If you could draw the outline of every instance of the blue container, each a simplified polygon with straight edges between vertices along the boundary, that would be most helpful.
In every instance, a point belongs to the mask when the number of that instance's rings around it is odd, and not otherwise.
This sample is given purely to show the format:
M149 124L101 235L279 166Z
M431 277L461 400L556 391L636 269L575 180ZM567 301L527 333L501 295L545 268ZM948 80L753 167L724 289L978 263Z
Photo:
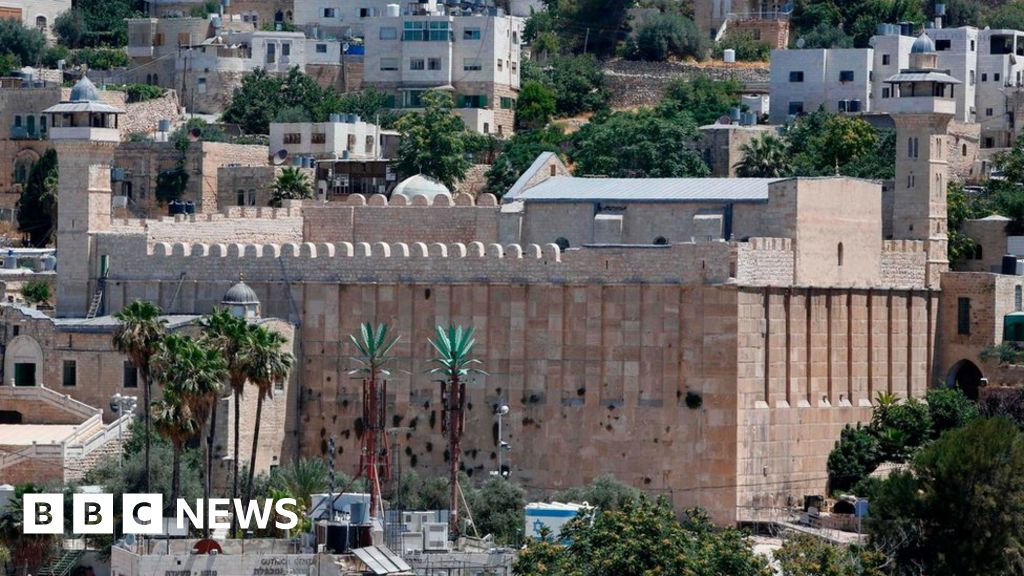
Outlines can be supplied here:
M350 509L350 522L354 525L370 524L370 517L368 507L365 502L352 502L349 507Z

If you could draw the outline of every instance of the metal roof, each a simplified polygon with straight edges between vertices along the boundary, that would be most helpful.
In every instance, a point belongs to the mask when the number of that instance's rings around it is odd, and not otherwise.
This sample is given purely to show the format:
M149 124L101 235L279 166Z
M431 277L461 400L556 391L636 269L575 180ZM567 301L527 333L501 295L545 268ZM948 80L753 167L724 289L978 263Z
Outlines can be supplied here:
M961 81L947 74L941 72L927 71L907 71L893 75L884 81L891 84L905 82L933 82L945 84L962 84Z
M381 546L371 546L351 550L353 554L369 567L370 570L377 575L382 575L405 573L411 573L411 567L402 559L386 548Z
M639 178L635 179L617 178L582 178L560 176L550 178L518 195L517 199L527 202L607 202L612 201L629 202L767 202L769 184L785 180L785 178Z
M120 114L125 112L111 105L100 102L92 101L82 101L80 102L66 102L55 105L43 111L43 113L77 113L81 112L104 113L111 113Z
M59 332L92 332L101 333L110 332L120 324L116 317L107 315L90 318L53 318L53 324ZM193 323L201 317L197 315L166 315L158 317L165 322L168 329L173 329Z

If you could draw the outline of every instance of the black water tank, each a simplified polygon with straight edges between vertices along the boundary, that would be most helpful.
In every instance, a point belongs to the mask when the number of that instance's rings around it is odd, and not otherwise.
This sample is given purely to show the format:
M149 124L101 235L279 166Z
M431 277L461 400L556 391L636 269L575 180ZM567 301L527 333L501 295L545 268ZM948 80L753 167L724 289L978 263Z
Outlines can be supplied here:
M195 203L192 201L188 201L184 203L184 214L195 214Z
M1017 269L1017 257L1012 255L1004 255L1002 259L1001 273L1005 275L1016 275Z
M353 541L355 534L353 527L347 524L333 523L329 523L327 527L326 549L336 554L344 554L349 552L353 547Z

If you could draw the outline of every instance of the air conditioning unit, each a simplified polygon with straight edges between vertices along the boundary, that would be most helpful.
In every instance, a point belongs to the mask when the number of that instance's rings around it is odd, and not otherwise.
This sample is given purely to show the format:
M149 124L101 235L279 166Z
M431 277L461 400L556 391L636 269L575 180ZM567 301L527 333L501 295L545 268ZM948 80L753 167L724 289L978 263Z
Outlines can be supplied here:
M404 555L419 553L423 552L424 548L424 543L423 532L419 531L414 532L403 532L400 537L401 545L401 554Z
M445 523L425 523L423 527L424 543L424 551L448 551L448 525Z

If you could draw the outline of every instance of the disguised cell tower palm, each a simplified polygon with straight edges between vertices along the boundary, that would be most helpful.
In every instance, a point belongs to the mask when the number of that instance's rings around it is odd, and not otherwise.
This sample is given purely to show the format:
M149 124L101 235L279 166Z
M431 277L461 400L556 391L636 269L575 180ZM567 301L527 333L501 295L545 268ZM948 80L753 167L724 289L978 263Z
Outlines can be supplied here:
M454 537L458 537L458 502L459 494L458 475L461 457L461 442L465 421L465 382L471 373L486 374L481 370L472 367L482 363L470 355L475 344L473 327L450 326L446 329L438 325L436 339L430 342L437 352L437 356L431 361L439 366L431 369L430 373L444 376L441 380L444 409L442 421L442 431L448 434L450 498L449 532Z
M386 411L386 380L378 381L378 377L391 375L383 366L394 358L390 353L400 337L389 335L387 324L379 324L375 329L369 322L360 325L360 334L349 335L359 355L352 358L360 366L348 373L352 375L359 374L363 375L363 419L365 430L362 437L362 450L357 478L365 474L370 488L371 497L370 510L371 517L376 517L381 504L381 483L389 479L390 473L385 435Z

